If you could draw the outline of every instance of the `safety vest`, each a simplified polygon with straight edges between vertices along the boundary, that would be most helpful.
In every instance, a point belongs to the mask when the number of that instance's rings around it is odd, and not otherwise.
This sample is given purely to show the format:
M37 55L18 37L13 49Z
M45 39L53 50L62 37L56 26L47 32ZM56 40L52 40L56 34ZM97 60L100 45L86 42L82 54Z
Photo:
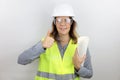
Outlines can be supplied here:
M71 39L68 44L68 47L67 47L65 52L63 58L61 57L60 52L58 47L57 42L54 42L52 46L51 47L46 49L45 53L43 53L40 55L38 69L37 76L36 74L35 80L80 80L79 76L77 76L75 75L74 66L72 60L72 56L73 58L77 45L78 44L73 44L72 41L72 39Z

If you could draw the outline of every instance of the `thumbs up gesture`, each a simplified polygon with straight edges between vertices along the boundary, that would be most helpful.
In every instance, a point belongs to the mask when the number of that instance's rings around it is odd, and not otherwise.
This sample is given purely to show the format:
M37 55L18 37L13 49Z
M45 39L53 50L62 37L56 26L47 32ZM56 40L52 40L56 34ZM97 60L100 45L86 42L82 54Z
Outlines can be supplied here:
M55 40L51 37L50 36L50 29L47 33L47 34L45 38L42 42L43 49L44 48L49 48L53 45L54 41Z

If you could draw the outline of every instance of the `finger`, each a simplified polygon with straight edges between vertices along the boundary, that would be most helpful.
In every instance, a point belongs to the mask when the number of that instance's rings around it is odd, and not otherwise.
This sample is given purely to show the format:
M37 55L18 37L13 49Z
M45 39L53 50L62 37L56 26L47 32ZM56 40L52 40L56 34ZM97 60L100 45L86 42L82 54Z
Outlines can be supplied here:
M76 59L78 57L77 52L77 48L76 48L73 58L74 59Z
M76 48L76 56L80 57L80 55L78 53L78 48Z
M54 38L50 37L50 39L53 43L54 42Z
M48 43L54 43L54 39L50 38L49 37Z
M53 42L55 41L51 41L51 44L55 43Z
M84 61L86 58L86 54L84 54L82 58Z
M53 39L55 38L51 38L51 43L53 44L55 40Z
M48 30L47 35L48 36L50 36L51 32L52 31Z
M49 44L52 45L53 43L54 42L50 41Z
M86 58L86 54L84 54L83 57Z

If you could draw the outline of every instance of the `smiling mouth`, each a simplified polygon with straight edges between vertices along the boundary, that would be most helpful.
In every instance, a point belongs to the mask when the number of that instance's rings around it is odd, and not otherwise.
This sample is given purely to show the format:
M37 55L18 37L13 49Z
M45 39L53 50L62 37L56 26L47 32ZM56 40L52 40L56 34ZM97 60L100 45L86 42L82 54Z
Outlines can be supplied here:
M63 31L67 29L65 26L63 26L59 29Z
M68 28L61 28L59 29L63 31L67 29Z

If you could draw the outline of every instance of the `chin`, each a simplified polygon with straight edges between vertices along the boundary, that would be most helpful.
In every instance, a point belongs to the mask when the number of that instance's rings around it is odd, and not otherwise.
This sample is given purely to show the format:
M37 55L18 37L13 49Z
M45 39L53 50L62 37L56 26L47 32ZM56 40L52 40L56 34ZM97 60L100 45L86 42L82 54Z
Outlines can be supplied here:
M68 35L68 33L64 32L60 32L61 35Z

